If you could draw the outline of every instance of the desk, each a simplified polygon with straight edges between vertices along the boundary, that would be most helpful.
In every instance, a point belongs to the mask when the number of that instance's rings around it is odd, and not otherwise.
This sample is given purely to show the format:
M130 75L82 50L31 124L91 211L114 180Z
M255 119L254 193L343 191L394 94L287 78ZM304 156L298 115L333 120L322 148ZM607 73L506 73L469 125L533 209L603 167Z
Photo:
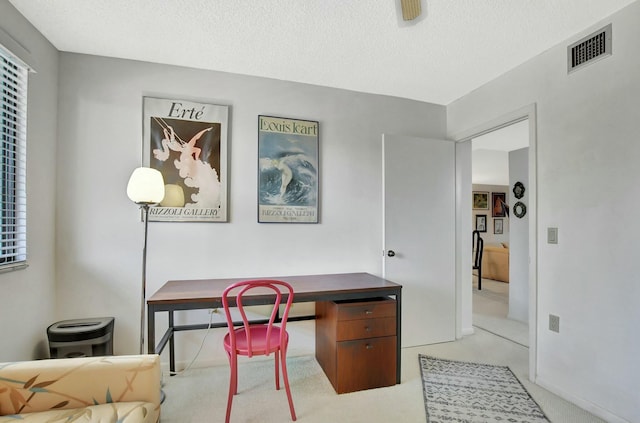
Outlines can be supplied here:
M188 310L222 308L221 297L224 290L229 285L242 280L259 278L231 278L225 279L177 280L167 282L147 300L148 318L148 352L160 354L169 342L170 370L175 372L175 333L179 331L202 329L206 329L208 324L185 325L175 326L174 321L174 312L180 310ZM396 359L396 383L400 384L401 340L401 285L367 273L348 273L346 274L333 274L275 277L269 277L287 282L292 285L294 292L294 302L330 301L373 298L384 296L394 296L396 301L396 332L397 336ZM158 312L168 312L168 329L156 346L155 321ZM254 305L264 304L264 298L255 297L253 301L248 296L243 303ZM212 327L226 327L226 323L213 324ZM290 318L290 322L296 319Z

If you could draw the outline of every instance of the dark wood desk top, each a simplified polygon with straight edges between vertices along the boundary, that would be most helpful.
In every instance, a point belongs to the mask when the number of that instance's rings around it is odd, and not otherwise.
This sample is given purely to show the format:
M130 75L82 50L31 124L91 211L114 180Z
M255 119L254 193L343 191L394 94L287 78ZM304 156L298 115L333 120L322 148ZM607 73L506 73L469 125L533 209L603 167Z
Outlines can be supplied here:
M399 293L402 286L382 278L366 273L347 273L343 274L329 274L294 276L249 278L204 279L194 280L173 280L166 283L146 301L150 305L169 304L214 301L219 300L225 288L233 283L249 279L275 279L287 282L294 288L296 302L314 301L323 296L339 297L342 292L351 295L364 294L379 291L383 293Z

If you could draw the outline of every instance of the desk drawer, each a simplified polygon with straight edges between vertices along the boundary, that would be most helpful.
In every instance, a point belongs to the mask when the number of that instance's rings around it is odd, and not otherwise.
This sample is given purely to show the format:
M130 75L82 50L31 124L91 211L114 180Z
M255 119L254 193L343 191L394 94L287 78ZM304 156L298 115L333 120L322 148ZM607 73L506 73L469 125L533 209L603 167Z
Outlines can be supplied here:
M337 328L336 340L339 341L354 340L368 338L374 338L386 336L392 336L396 335L396 321L395 317L384 317L382 318L353 320L341 321L337 322Z
M381 299L376 301L348 302L336 302L337 310L337 320L340 321L362 319L371 319L385 317L395 317L396 313L396 302L391 299Z
M336 354L340 369L337 373L337 380L334 386L338 394L361 390L394 385L396 381L396 336L349 341L338 342Z
M377 298L372 300L363 300L316 302L316 357L318 361L337 393L344 393L396 384L397 371L397 336L396 301L388 298Z

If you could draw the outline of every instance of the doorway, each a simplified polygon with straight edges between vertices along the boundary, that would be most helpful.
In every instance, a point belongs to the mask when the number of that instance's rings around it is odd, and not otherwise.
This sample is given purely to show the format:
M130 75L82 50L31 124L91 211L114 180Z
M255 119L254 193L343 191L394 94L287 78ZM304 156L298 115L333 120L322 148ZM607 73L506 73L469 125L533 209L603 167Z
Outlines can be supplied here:
M471 215L472 203L471 176L471 140L485 134L524 120L528 121L529 144L528 165L527 209L528 221L528 284L526 288L528 292L529 340L529 378L534 383L537 378L537 277L537 179L536 104L534 103L452 135L451 138L456 141L456 190L457 194L456 205L456 227L460 229L456 231L456 277L457 294L456 302L458 321L456 337L460 338L474 333L472 321L472 279L470 270L472 266L472 232L473 228Z
M511 188L517 183L528 185L529 123L526 119L486 133L471 140L471 155L472 169L471 176L473 199L487 199L486 203L474 202L472 206L472 228L479 231L484 244L482 258L482 280L480 285L478 269L472 277L472 321L474 327L483 329L524 346L529 346L528 317L528 227L522 217L513 216L513 205L520 200L515 198Z

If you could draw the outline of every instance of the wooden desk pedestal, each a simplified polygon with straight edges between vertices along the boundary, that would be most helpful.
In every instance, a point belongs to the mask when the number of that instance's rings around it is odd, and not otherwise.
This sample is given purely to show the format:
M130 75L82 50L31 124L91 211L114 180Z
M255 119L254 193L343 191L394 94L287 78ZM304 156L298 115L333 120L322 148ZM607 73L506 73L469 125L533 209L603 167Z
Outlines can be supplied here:
M375 299L316 302L316 358L338 394L367 389L394 385L396 381L397 345L396 301L389 298L379 298Z

